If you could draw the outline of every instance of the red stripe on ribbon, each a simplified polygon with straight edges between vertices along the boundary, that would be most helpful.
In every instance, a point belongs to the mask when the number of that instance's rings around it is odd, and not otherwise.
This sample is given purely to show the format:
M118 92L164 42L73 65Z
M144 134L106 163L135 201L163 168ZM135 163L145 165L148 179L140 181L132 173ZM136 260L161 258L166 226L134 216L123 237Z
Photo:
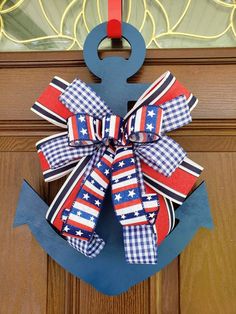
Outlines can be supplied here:
M80 229L85 230L91 232L93 231L93 228L90 227L81 223L77 222L74 220L72 220L68 218L67 222L66 223L72 226L77 227ZM66 235L71 236L71 234L65 232L65 234L68 234ZM75 235L73 235L73 237L78 237ZM82 236L78 236L79 238ZM87 237L86 240L88 240ZM64 231L63 234L64 236Z
M50 166L42 151L38 151L38 155L39 157L42 170L44 172L50 169Z
M79 136L77 122L77 118L75 115L70 118L72 119L71 122L73 131L73 135L74 141L79 140Z
M98 176L102 178L102 180L106 182L108 184L109 183L109 179L97 168L95 168L94 170L95 174L96 172Z
M169 218L168 209L165 201L163 196L161 195L159 195L159 201L160 205L158 214L157 218L155 222L155 226L157 231L158 237L157 243L159 244L165 239L169 232Z
M189 193L196 182L198 178L191 174L180 168L178 168L174 171L170 177L167 177L160 173L156 171L153 171L153 168L149 167L148 165L141 161L142 170L143 172L151 177L155 180L167 186L167 188L170 188L176 191L185 195ZM149 187L147 187L147 193L153 193L153 190Z
M83 198L78 198L77 200L76 198L76 203L80 203L87 206L92 208L98 212L100 212L100 208L96 206L90 202L86 202L88 201L81 199Z
M65 119L66 119L73 115L73 113L68 110L59 100L59 96L61 95L61 91L50 85L49 85L40 96L37 100L41 105L47 108L55 113L59 116Z
M117 163L124 160L125 159L134 157L133 153L131 153L124 156L122 156L120 157L115 159L116 164ZM115 171L114 173L116 174ZM126 169L125 170L126 172Z
M113 193L118 193L129 189L133 189L138 187L139 186L137 182L136 184L132 184L125 186L121 186L123 187L117 188L112 190Z
M115 176L128 171L136 169L135 168L135 166L130 166L128 167L120 169L122 170L113 171L113 176ZM116 160L115 161L116 163Z
M134 200L126 202L120 204L116 204L115 207L116 210L122 209L129 206L132 206L140 204L140 200L139 199L135 199L137 200Z
M158 134L160 134L161 130L161 124L163 116L163 112L162 108L158 108L157 118L156 125L155 133Z

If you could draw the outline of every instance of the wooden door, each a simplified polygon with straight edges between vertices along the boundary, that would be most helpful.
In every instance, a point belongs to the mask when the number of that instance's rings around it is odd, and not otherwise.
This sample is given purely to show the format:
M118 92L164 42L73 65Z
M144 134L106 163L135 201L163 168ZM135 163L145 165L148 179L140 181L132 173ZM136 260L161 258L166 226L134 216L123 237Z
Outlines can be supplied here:
M236 266L236 186L234 182L236 177L236 97L235 88L236 66L236 48L229 49L149 50L144 66L130 81L151 82L168 69L199 98L200 102L193 114L194 120L191 125L172 133L173 138L181 144L189 153L191 158L206 168L201 179L206 179L215 227L213 231L201 230L181 255L161 272L134 287L127 292L117 297L108 297L97 292L89 285L75 278L65 271L47 256L31 234L27 226L22 226L13 230L12 224L19 191L23 178L27 179L46 201L51 202L62 181L46 184L43 180L35 148L35 141L58 130L53 126L40 119L30 111L30 107L54 75L58 75L70 81L76 76L87 82L95 80L83 63L82 54L77 52L54 52L0 53L0 193L1 197L0 218L0 314L45 314L67 314L71 313L96 314L134 314L177 314L220 313L231 314L236 313L236 278L234 273Z

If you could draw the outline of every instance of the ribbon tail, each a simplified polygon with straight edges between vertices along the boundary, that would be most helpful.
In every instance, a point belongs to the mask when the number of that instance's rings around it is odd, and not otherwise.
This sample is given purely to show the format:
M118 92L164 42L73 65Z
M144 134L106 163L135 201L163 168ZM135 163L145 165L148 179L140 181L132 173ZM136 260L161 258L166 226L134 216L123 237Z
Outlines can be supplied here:
M97 256L102 250L104 248L105 244L104 240L97 234L94 231L89 241L85 241L79 238L72 237L70 236L66 236L66 239L69 245L71 246L76 250L84 255L89 258L93 258ZM69 209L65 209L62 214L62 218L66 220L68 217L70 211Z
M157 254L156 235L154 232L153 227L149 222L144 208L141 189L138 177L133 147L117 147L116 154L113 165L112 178L112 193L113 203L117 217L123 229L124 248L125 252L126 261L131 264L157 264Z
M101 251L105 244L105 243L94 231L99 218L100 212L109 183L114 155L114 151L108 146L100 159L95 165L90 173L87 175L78 192L72 206L68 210L68 215L63 223L62 234L67 238L67 242L83 254L91 258L95 257Z
M146 213L147 218L150 224L154 226L159 208L159 199L157 194L155 193L146 193L146 190L142 171L140 158L136 155L135 157L137 175L141 192L142 198L143 207ZM156 234L156 231L154 227L154 231Z
M94 232L90 240L88 241L84 241L78 238L71 237L67 237L67 241L69 244L70 245L79 252L89 258L94 258L101 252L105 245L105 243L103 239L101 238Z
M46 218L49 222L51 224L60 232L62 230L63 222L61 218L64 210L71 207L76 196L80 188L82 182L89 162L91 157L90 156L86 156L79 161L74 169L68 177L54 199L49 208L46 214Z
M173 203L169 199L164 197L160 194L154 193L147 193L142 171L140 160L138 156L136 156L137 170L141 189L142 193L142 199L143 205L149 224L151 224L153 228L153 232L155 233L158 247L165 238L173 229L175 225L175 215Z

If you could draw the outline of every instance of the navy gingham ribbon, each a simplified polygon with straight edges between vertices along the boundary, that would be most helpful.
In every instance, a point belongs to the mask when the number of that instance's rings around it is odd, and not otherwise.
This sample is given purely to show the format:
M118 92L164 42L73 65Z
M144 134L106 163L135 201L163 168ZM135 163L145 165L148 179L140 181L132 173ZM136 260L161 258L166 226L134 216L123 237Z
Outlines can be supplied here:
M188 124L191 120L190 110L185 95L180 95L158 106L154 105L143 105L124 119L113 114L111 110L93 90L80 80L76 78L58 98L74 115L67 120L67 131L44 140L40 143L40 148L51 168L56 169L79 160L90 157L83 170L83 179L78 193L72 207L66 210L62 215L63 225L62 234L66 237L69 244L88 257L94 257L101 251L105 243L94 231L106 192L111 181L113 205L119 221L123 227L124 244L126 259L129 263L157 263L156 234L154 224L158 214L158 194L146 194L141 170L140 161L144 162L157 171L168 177L176 170L185 158L186 154L182 147L172 139L164 134Z

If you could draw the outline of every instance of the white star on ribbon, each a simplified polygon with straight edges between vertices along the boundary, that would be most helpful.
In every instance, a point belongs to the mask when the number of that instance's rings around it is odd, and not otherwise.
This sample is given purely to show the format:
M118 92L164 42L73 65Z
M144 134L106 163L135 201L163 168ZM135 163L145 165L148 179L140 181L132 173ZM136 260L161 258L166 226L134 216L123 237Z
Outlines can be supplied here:
M109 170L107 168L104 172L105 175L108 175L109 174Z
M82 214L79 210L77 213L78 216L81 216Z
M67 226L65 226L63 230L63 231L67 232L71 229Z
M83 233L80 229L79 231L76 231L76 235L81 236L83 235Z
M149 218L154 218L155 217L155 213L150 213L149 216Z
M90 198L88 194L88 193L84 194L83 193L83 198L87 200Z
M121 198L122 198L120 194L116 194L115 196L115 200L117 200L119 202Z
M154 117L152 116L155 116L155 114L153 110L149 111L148 112L148 117L149 115L152 119Z
M119 162L118 166L121 167L123 167L125 165L124 161L120 161L122 162Z
M155 129L154 128L152 124L147 124L147 129L151 131L153 130L151 129Z
M78 119L82 122L86 121L85 120L85 117L84 116L80 116Z
M87 134L87 130L83 128L82 129L80 132L83 134L81 135L83 135Z
M129 191L128 196L132 198L133 198L136 193L135 194L134 190L130 190L132 191Z
M99 207L101 204L102 203L98 200L95 200L95 205Z
M139 216L139 212L137 210L134 214L135 216Z

